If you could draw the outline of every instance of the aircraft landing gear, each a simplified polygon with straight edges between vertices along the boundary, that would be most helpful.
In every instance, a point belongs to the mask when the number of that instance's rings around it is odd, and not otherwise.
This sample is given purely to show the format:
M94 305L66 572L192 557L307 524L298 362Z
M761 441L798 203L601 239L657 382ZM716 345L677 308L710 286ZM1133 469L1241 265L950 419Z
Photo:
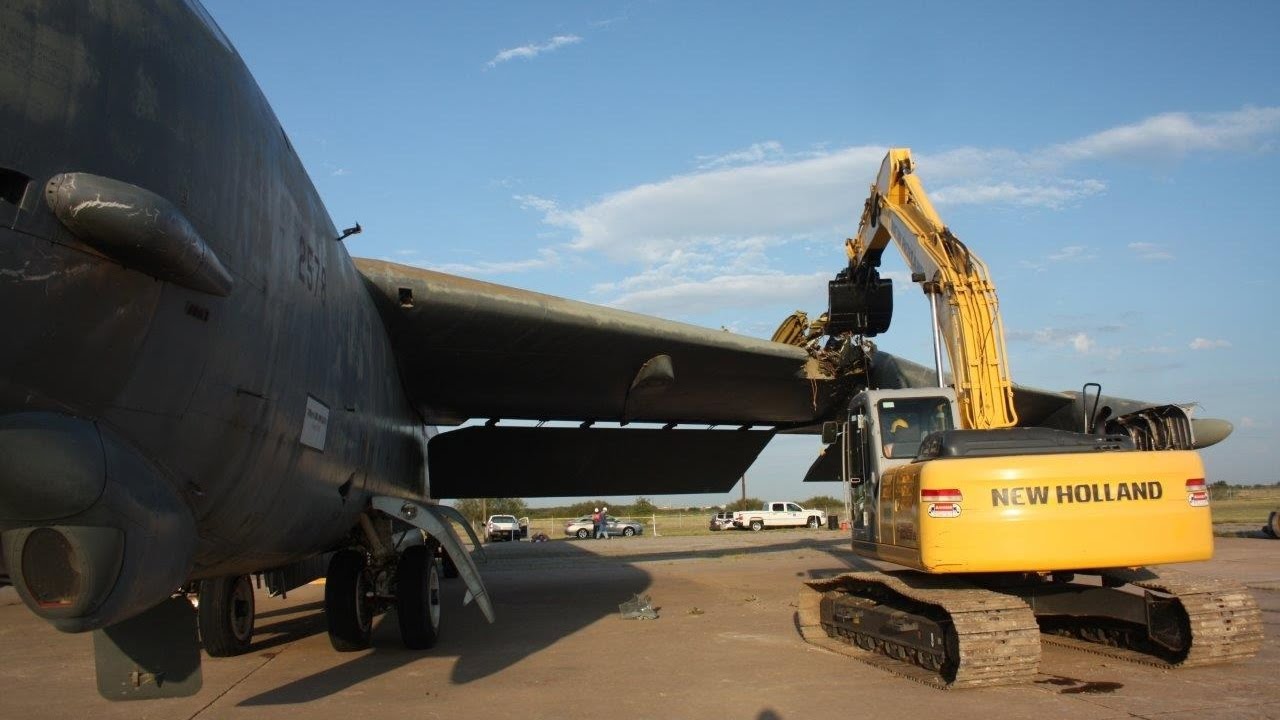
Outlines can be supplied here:
M441 561L443 578L450 579L459 578L459 571L457 566L448 553L438 549L437 554Z
M360 650L370 647L374 616L395 607L402 640L409 649L426 649L435 646L441 627L441 576L460 575L468 590L463 604L475 601L486 618L493 623L493 607L473 560L450 525L451 520L466 524L466 520L452 508L418 503L379 495L374 498L372 511L358 516L358 525L347 548L334 552L329 563L325 591L325 612L331 644L340 652ZM478 549L480 542L473 531L467 530ZM416 533L410 527L423 532L417 542Z
M396 603L401 639L408 649L425 649L433 647L437 641L441 618L439 567L435 559L434 546L420 545L407 548L401 555L397 567L397 592Z
M206 652L212 657L229 657L244 654L249 650L253 634L255 606L253 585L248 575L223 577L200 581L198 589L199 606L197 615L199 633Z
M325 612L331 644L337 651L344 652L361 650L370 647L372 624L376 609L373 600L373 587L365 554L357 550L345 549L334 553L329 565L325 590Z

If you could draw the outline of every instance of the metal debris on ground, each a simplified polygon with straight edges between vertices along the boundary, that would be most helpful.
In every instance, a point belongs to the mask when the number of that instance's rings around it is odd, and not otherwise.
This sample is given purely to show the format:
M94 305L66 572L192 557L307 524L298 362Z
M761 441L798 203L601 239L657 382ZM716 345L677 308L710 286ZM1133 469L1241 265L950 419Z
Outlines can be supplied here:
M652 604L651 599L648 595L642 595L636 594L629 600L619 605L620 612L623 619L657 619L658 615Z

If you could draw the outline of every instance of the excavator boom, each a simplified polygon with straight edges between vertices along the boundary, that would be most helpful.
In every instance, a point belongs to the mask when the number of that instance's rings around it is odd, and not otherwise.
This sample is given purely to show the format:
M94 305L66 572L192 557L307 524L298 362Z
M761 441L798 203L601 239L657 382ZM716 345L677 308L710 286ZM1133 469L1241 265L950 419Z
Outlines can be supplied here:
M915 172L909 149L891 149L885 158L865 204L856 237L846 241L846 249L853 275L864 265L878 266L883 249L892 239L909 267L913 281L920 283L926 294L937 295L938 323L951 365L963 425L972 429L1013 427L1017 420L996 291L985 263L956 237L940 219Z

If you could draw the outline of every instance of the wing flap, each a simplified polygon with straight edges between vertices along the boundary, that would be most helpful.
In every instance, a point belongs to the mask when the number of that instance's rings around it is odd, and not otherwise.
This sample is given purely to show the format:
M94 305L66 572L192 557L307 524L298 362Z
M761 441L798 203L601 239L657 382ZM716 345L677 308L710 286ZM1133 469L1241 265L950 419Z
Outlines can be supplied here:
M772 437L773 432L757 430L713 430L472 426L433 436L428 447L430 488L433 498L526 497L562 497L592 495L635 495L727 492L735 485Z

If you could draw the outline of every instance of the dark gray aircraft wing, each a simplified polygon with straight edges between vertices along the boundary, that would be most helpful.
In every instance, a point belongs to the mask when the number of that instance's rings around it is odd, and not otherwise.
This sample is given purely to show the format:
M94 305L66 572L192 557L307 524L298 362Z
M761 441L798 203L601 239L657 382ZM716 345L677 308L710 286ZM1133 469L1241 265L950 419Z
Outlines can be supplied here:
M373 293L398 354L410 398L418 405L429 424L454 424L470 418L502 418L750 425L807 424L827 416L839 394L834 381L800 348L387 262L359 259L355 261Z
M581 427L515 427L492 424L442 433L431 439L428 453L432 495L438 497L567 496L597 493L624 494L723 492L733 487L777 429L810 426L834 413L849 383L832 379L804 349L382 261L355 260L382 315L398 358L407 393L429 424L450 425L470 419L525 419L580 422ZM646 429L591 427L594 422L659 422L668 428ZM676 429L673 424L703 426Z

